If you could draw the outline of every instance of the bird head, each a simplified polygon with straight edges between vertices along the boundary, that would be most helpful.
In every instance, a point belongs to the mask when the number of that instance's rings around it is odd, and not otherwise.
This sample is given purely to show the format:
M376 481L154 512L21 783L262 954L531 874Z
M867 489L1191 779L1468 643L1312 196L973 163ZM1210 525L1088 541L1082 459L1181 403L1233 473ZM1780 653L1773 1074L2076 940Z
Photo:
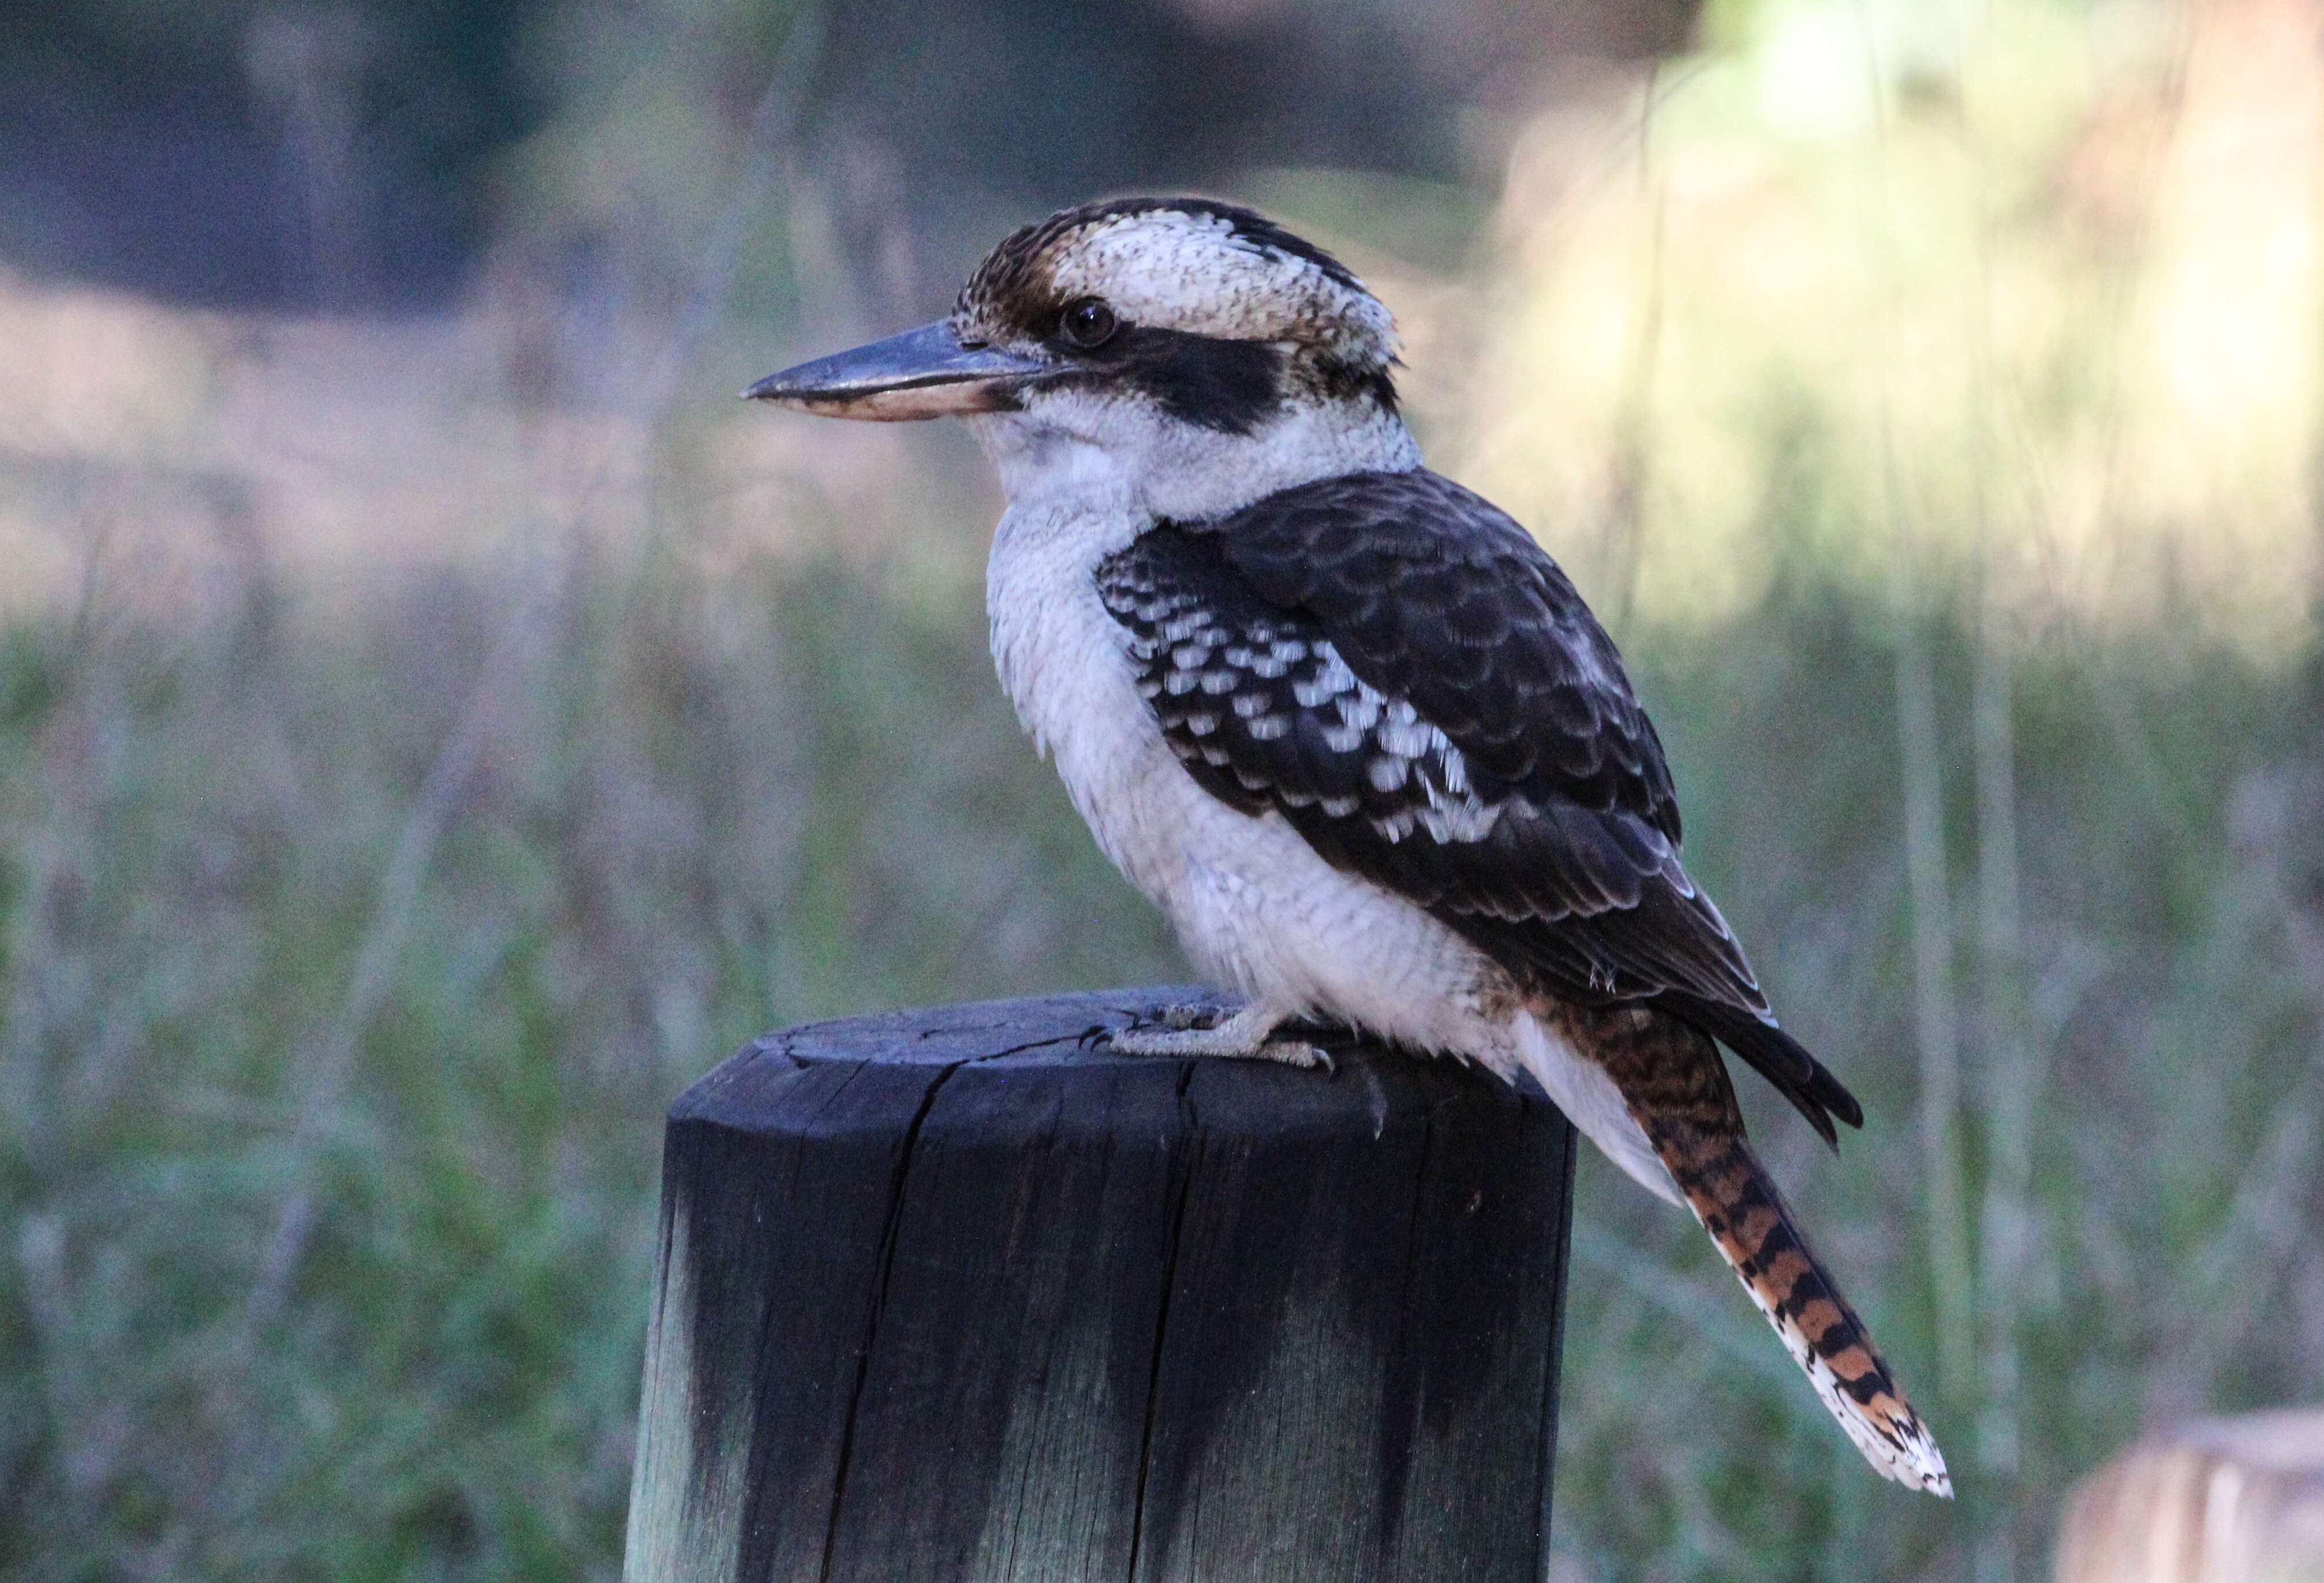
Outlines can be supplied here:
M1336 259L1254 213L1208 200L1136 198L1069 208L1010 235L975 269L947 318L913 331L784 371L753 385L745 395L825 416L899 421L955 414L970 418L1014 501L1056 490L1130 492L1160 515L1199 515L1319 475L1417 465L1417 454L1396 410L1396 333L1388 310Z

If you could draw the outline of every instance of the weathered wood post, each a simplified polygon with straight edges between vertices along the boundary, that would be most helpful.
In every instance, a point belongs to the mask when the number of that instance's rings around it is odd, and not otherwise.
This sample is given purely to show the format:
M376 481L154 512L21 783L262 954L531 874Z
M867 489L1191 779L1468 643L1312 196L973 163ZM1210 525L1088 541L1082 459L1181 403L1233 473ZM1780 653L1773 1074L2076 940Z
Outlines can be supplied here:
M907 1583L995 1579L1442 1580L1533 1583L1544 1574L1574 1134L1548 1101L1456 1064L1351 1045L1333 1075L1255 1063L1131 1058L1091 1046L1085 1035L1194 992L1146 989L969 1006L813 1026L759 1039L689 1090L669 1113L656 1297L648 1346L624 1575L629 1582Z
M2075 1485L2060 1516L2053 1583L2318 1583L2324 1578L2324 1409L2293 1408L2186 1422L2152 1432Z

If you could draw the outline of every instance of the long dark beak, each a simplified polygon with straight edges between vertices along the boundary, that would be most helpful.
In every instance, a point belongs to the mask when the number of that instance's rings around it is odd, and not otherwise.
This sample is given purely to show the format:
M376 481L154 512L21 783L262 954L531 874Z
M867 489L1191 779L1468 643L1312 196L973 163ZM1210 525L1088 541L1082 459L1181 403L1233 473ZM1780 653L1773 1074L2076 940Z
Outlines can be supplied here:
M844 419L898 421L1007 410L1014 406L1014 390L1029 378L1053 370L1045 363L987 346L964 346L948 321L939 322L788 369L759 381L742 393L746 399L767 400L807 412Z

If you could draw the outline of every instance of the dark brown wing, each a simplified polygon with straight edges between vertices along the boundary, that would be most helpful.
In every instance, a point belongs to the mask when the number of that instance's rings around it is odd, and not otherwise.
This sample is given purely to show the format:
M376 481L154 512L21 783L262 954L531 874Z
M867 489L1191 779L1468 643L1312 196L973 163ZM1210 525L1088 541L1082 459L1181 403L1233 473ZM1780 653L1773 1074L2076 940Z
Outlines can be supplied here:
M1830 1138L1832 1115L1859 1126L1860 1109L1836 1079L1777 1026L1731 931L1678 861L1679 814L1661 747L1607 637L1556 564L1508 517L1457 484L1425 472L1349 475L1287 490L1212 523L1157 526L1099 568L1100 595L1128 630L1140 685L1178 758L1205 789L1247 813L1277 810L1328 861L1420 904L1531 986L1583 1006L1651 1000L1728 1044L1771 1081Z

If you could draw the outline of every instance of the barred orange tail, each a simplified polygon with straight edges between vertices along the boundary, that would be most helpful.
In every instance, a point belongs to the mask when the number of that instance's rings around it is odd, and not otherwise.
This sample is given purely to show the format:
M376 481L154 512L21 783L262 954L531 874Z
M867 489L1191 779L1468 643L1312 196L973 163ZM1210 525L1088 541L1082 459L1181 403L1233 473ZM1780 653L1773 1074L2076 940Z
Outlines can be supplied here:
M1953 1492L1941 1454L1830 1275L1811 1251L1773 1181L1750 1150L1728 1072L1711 1035L1680 1017L1645 1005L1594 1008L1546 1003L1536 1015L1554 1019L1561 1037L1601 1064L1655 1155L1842 1429L1878 1471L1902 1484L1949 1498Z
M1953 1492L1941 1452L1894 1379L1861 1322L1803 1238L1778 1191L1740 1133L1706 1133L1684 1122L1649 1123L1646 1131L1685 1199L1841 1427L1877 1469L1899 1483L1949 1498Z

